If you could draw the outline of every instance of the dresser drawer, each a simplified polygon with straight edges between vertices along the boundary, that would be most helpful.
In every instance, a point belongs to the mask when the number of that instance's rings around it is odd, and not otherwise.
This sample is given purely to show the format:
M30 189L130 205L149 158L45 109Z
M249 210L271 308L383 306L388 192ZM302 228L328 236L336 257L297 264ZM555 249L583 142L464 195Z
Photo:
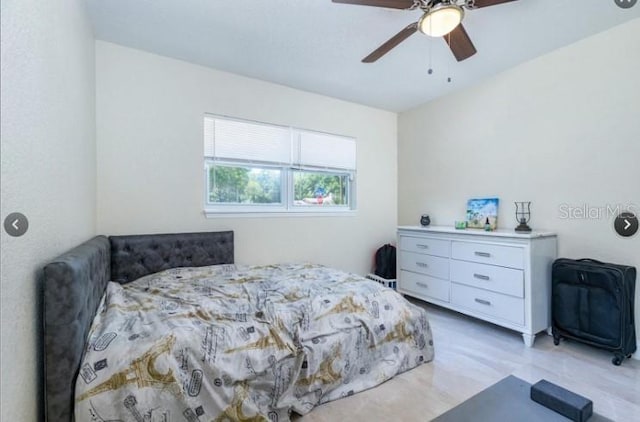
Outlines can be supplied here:
M433 255L443 257L449 257L450 249L450 242L451 241L431 238L425 238L406 236L400 236L400 249L411 252Z
M449 259L445 258L409 252L402 252L399 259L400 269L424 274L444 279L449 279Z
M467 285L497 292L521 298L524 298L524 274L523 270L508 268L485 264L454 260L452 258L450 269L451 277L451 281Z
M451 283L451 303L461 306L465 308L514 323L524 326L524 300L494 292L455 283Z
M400 274L399 285L401 289L413 292L422 297L429 297L443 301L449 302L450 286L451 283L449 281L436 278L425 275L413 273L405 271L401 271Z
M523 248L507 246L486 244L472 242L452 241L452 251L451 256L456 259L495 265L519 269L524 269L524 253Z

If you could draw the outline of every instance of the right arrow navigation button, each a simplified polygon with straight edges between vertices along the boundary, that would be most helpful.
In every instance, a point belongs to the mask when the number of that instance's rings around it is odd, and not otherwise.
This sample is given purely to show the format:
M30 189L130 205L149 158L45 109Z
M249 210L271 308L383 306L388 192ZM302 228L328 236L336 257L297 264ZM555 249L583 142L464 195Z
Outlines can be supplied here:
M616 218L614 222L614 227L616 231L620 236L627 237L633 236L638 230L639 226L639 222L637 217L634 213L628 212L621 212Z

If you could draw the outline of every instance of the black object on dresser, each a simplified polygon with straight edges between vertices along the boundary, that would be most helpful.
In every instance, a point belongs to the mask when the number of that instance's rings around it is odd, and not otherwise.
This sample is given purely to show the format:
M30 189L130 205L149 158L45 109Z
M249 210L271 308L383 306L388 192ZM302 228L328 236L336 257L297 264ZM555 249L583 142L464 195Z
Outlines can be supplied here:
M634 304L636 271L635 267L605 263L590 259L571 260L562 258L555 261L552 268L552 329L554 344L558 345L561 338L571 339L612 351L614 355L612 361L614 365L620 365L625 357L630 357L636 350L636 341L634 317Z

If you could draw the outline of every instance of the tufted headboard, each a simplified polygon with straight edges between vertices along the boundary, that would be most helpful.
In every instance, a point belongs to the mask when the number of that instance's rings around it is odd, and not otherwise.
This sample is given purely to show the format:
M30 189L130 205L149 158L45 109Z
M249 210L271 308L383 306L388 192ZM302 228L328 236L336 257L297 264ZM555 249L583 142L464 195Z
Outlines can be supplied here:
M143 276L171 268L182 267L194 267L219 264L234 263L233 231L214 233L199 233L144 235L116 236L110 237L111 245L111 262L112 280L124 284L137 279Z
M45 419L50 422L71 422L73 418L75 381L78 374L88 332L107 284L109 280L127 283L145 275L174 267L199 266L234 263L234 239L232 231L198 233L113 236L108 239L104 236L95 237L47 264L44 269L43 306L45 376Z

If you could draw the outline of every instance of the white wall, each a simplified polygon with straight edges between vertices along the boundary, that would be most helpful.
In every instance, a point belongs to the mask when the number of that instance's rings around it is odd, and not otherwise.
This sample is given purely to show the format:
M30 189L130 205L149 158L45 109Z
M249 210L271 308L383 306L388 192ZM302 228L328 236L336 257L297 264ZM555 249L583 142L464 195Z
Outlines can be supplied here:
M10 237L2 229L1 242L1 421L35 421L40 419L42 408L42 345L40 285L42 264L95 234L95 71L93 34L85 12L84 0L67 1L3 0L1 6L1 187L2 193L1 218L12 212L22 212L28 217L30 226L27 234L17 238Z
M640 50L636 44L640 33L640 18L504 72L480 85L437 100L399 116L399 223L417 224L420 213L430 213L434 224L452 226L456 219L464 219L467 198L494 196L500 197L499 226L512 229L515 225L513 201L532 201L532 228L557 231L560 256L573 258L588 257L640 267L640 232L631 238L621 238L613 231L613 217L605 215L599 219L564 219L561 205L599 207L635 204L635 211L640 215L640 118ZM640 321L640 300L636 297L636 322Z
M383 243L394 240L397 217L397 118L396 114L231 74L99 41L96 45L98 182L98 232L106 234L206 231L231 229L235 231L236 262L251 264L291 261L311 261L359 272L369 272L373 251ZM203 162L203 116L206 112L357 137L358 158L357 179L357 216L327 217L206 218L203 214L204 183Z

